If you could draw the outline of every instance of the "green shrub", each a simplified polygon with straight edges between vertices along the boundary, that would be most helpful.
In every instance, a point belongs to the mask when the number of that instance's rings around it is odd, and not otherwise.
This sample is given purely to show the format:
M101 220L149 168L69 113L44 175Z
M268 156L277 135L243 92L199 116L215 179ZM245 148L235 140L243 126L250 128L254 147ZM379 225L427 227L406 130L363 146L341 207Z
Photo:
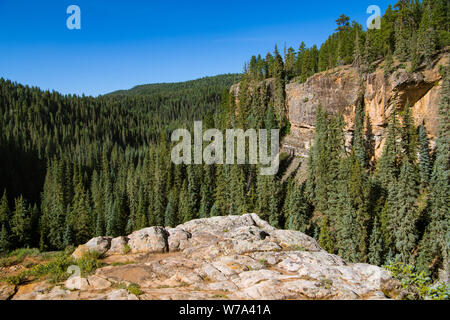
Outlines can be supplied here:
M16 286L24 284L27 280L27 278L25 274L24 273L20 273L20 274L13 276L8 277L6 280L8 284Z
M82 258L77 261L77 265L80 267L82 275L85 276L92 274L96 269L102 267L103 264L99 260L100 256L101 256L98 252L94 251L89 251L89 252L83 255Z
M26 258L27 257L35 257L40 255L41 254L39 250L37 249L23 248L21 249L17 249L13 251L8 254L9 257L15 257L20 260L22 260Z
M418 272L414 266L400 262L394 262L384 267L391 272L393 277L399 281L404 289L413 294L408 296L409 299L418 299L449 300L449 285L442 284L436 288L432 288L432 279L425 271Z
M126 243L123 249L123 254L126 255L131 252L131 249L129 245L127 244Z
M134 295L138 297L144 293L141 289L139 285L137 284L131 283L127 288L127 289L129 293Z
M427 294L429 298L430 298L433 300L450 300L450 285L448 284L444 284L444 283L434 288L430 288Z
M49 276L49 282L53 283L57 283L65 280L71 275L67 273L67 268L75 263L72 258L68 256L64 253L60 253L54 257L52 261L44 264L39 264L35 266L31 269L23 272L30 276L38 278L45 276Z
M16 257L5 257L0 259L0 267L9 267L15 265L16 265L22 262L21 260L20 260Z
M35 257L40 256L42 255L38 249L32 249L27 248L23 249L17 249L4 255L3 256L0 260L0 267L8 267L22 263L27 257Z

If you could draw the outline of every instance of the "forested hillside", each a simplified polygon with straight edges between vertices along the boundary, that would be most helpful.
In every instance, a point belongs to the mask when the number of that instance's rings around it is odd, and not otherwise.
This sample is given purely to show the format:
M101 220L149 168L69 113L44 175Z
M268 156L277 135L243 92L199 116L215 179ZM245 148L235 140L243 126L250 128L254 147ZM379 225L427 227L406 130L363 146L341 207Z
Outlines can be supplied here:
M225 88L229 88L233 84L240 80L240 74L227 74L211 77L205 77L200 79L176 83L162 83L156 84L140 85L128 90L121 90L110 93L109 95L133 96L140 95L160 95L166 97L180 96L184 95L188 97L211 94L216 94Z
M363 75L380 66L381 61L386 74L393 72L394 62L401 63L411 71L428 67L436 54L450 44L450 24L448 0L409 1L401 0L383 16L380 30L363 31L362 26L343 15L337 20L337 29L321 47L308 48L302 43L298 51L288 47L283 56L277 48L265 57L254 56L245 67L238 95L238 106L228 87L238 79L235 75L203 79L179 85L167 84L143 86L98 98L67 96L26 87L4 80L0 80L1 174L0 188L5 190L0 206L0 250L29 246L46 250L63 249L67 246L80 244L97 235L120 236L151 225L175 225L199 217L257 212L274 226L298 230L313 235L328 252L337 253L350 262L368 262L379 265L394 259L416 264L422 270L436 271L448 262L449 186L449 67L440 68L445 77L440 108L440 131L435 150L431 150L424 126L415 128L407 105L393 114L389 128L389 134L383 155L376 164L367 160L370 146L362 105L356 114L352 151L345 150L343 133L343 118L322 112L317 114L315 143L310 152L307 181L300 184L293 178L282 181L283 170L276 176L260 176L255 165L206 165L176 166L170 160L170 132L175 128L192 126L194 120L203 119L205 128L281 128L283 134L289 133L289 122L286 115L285 86L288 81L304 81L317 72L351 64ZM255 84L270 78L273 90Z

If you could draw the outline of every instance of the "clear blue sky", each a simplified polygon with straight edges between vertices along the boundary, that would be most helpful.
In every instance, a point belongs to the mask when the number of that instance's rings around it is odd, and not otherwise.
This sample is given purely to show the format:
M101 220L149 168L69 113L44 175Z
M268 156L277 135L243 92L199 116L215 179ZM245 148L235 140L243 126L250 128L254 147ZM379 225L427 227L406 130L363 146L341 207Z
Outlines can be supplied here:
M66 93L97 95L120 89L127 89L139 84L182 81L224 73L241 72L244 64L252 55L272 51L276 42L282 50L284 43L297 49L302 39L309 46L315 44L320 45L335 28L335 20L342 12L364 25L369 15L365 12L368 6L374 4L380 6L383 15L389 3L393 4L396 0L347 0L343 1L267 0L207 0L164 1L142 0L115 1L111 0L39 0L0 0L0 76L21 83ZM68 30L66 26L66 8L74 3L81 8L82 30Z

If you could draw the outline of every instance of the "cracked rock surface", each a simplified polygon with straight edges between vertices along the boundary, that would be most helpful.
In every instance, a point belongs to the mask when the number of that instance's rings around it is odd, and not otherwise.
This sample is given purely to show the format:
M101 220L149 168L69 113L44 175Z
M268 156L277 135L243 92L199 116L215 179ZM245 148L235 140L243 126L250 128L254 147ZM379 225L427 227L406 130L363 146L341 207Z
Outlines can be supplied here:
M110 265L96 270L95 274L86 278L71 278L65 283L49 289L43 282L25 290L20 288L12 299L70 299L113 300L160 299L164 300L183 299L201 300L212 299L262 299L387 299L394 280L387 270L367 264L348 264L342 258L328 253L321 248L314 239L300 232L275 229L255 214L247 214L240 216L231 216L194 220L173 228L152 227L138 231L129 236L115 239L104 237L96 238L81 246L73 253L76 259L87 250L95 250L104 255L104 262ZM139 297L120 286L138 284L141 290ZM9 289L3 288L0 292L5 295L12 295Z

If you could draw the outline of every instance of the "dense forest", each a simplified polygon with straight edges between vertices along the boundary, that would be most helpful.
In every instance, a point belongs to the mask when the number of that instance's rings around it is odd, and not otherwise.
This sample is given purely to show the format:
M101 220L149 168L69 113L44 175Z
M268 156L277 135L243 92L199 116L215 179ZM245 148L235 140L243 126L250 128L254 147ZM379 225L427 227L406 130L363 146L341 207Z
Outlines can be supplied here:
M285 84L289 81L303 82L316 73L351 63L363 75L381 66L387 75L394 71L394 66L403 63L412 71L430 66L435 56L450 45L450 17L448 0L400 1L386 11L381 20L381 29L364 31L362 26L343 15L337 19L337 30L319 47L307 48L302 41L298 51L289 48L280 53L277 47L265 57L255 56L246 64L242 75L226 75L184 83L141 86L97 98L72 96L27 87L0 79L0 178L0 187L4 192L0 202L0 252L27 246L48 250L63 250L66 246L80 244L97 235L120 236L151 225L173 226L200 217L256 212L275 226L302 231L318 239L323 248L352 262L367 262L380 265L395 259L417 265L419 269L434 272L448 264L450 186L449 181L449 123L450 83L448 66L441 68L444 79L440 109L440 130L435 149L431 150L425 126L415 127L408 104L392 115L383 154L377 162L372 162L372 141L362 104L357 110L352 150L345 149L342 116L331 115L319 108L317 112L315 142L309 153L307 179L301 183L293 175L287 180L282 179L287 158L277 176L260 176L258 165L174 165L170 158L170 132L179 127L191 128L194 120L203 120L203 130L210 128L280 128L283 136L290 131L285 108ZM230 85L240 81L239 105L229 91ZM273 85L271 91L258 83L269 80Z

